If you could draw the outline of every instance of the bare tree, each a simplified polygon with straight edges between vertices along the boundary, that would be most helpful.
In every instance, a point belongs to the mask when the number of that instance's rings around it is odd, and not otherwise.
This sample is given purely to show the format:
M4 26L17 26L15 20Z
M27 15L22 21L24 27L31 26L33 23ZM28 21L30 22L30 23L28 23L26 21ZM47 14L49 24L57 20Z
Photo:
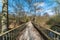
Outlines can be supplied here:
M57 15L60 14L60 0L54 0L57 4L58 2L58 6L54 8L55 12Z

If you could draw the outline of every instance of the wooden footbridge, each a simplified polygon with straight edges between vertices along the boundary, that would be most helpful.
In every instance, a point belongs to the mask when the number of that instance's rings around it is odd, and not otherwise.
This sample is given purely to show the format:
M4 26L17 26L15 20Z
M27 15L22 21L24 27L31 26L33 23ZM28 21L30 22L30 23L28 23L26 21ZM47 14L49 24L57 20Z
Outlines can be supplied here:
M0 30L2 29L2 32L0 33L0 40L60 40L60 33L57 32L50 29L49 28L44 28L44 27L40 26L35 23L30 21L30 22L25 23L17 27L13 28L13 29L7 31L6 29L8 29L8 0L2 0L2 2L3 4L2 4L2 15L1 16L2 16L2 21L1 21L1 24L2 26ZM3 31L5 31L4 33ZM7 25L6 24L7 24ZM7 27L7 28L6 27Z
M5 32L0 34L0 40L60 40L60 33L57 32L47 28L44 28L38 25L33 22L30 21L30 22L25 23L15 28Z

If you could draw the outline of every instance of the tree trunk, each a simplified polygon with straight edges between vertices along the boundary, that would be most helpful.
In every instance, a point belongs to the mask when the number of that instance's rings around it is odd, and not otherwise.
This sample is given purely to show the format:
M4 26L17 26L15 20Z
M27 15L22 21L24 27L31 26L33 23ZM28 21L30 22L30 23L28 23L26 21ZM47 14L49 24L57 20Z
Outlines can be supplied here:
M8 28L8 0L2 0L3 5L2 8L2 22L1 20L2 26L2 33L6 31Z

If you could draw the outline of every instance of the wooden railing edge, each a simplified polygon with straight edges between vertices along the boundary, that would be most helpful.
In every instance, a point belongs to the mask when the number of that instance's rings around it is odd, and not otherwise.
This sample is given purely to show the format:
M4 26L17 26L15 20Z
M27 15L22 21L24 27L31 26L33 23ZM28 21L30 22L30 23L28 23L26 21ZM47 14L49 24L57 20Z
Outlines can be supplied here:
M60 35L60 33L49 28L41 27L48 30L58 35Z
M18 28L23 25L25 25L23 24L21 25L20 25L12 29L2 33L0 33L0 36L4 35Z
M36 27L37 28L38 28L40 32L43 34L45 34L43 35L49 39L47 40L54 40L52 39L45 33L40 29L39 28L39 27ZM35 27L36 26L37 25L36 23ZM33 21L32 23L34 24Z

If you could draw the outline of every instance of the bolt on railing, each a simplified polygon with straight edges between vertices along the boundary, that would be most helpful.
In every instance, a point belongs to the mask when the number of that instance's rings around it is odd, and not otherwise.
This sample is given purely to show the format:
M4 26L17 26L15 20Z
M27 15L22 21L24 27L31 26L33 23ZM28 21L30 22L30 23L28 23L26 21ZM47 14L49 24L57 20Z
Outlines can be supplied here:
M23 25L17 27L5 32L0 34L0 40L17 40L18 34L24 29L26 25L25 24L21 24Z

